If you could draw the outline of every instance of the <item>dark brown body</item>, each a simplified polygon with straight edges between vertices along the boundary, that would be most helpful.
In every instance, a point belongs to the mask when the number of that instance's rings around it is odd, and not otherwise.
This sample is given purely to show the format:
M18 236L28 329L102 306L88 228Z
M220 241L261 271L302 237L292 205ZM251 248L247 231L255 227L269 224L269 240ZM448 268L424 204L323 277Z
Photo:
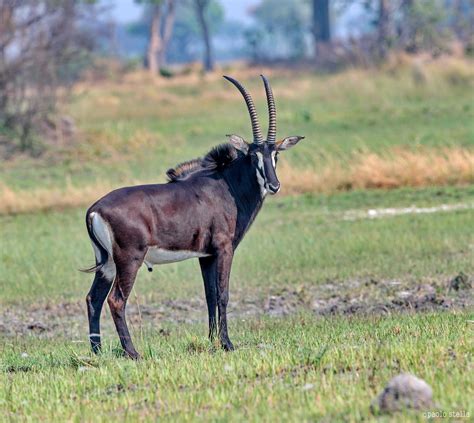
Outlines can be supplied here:
M95 239L93 227L90 216L97 213L106 222L113 237L112 259L116 267L116 275L112 278L95 266L96 277L87 299L92 347L96 352L100 347L100 310L109 290L108 302L124 349L131 358L137 358L138 354L132 344L125 319L125 306L139 268L143 263L148 250L155 247L169 251L187 251L201 254L200 263L204 281L209 314L209 333L212 338L216 329L216 306L219 310L219 335L223 347L229 350L233 348L227 333L226 312L230 271L234 251L262 205L263 199L250 158L244 156L236 159L221 171L203 169L196 172L184 180L170 183L122 188L110 193L91 206L87 212L86 219L91 239L102 252L102 259L109 255L99 239ZM101 265L99 257L97 265Z
M125 353L132 358L140 357L132 343L126 321L125 308L139 268L144 262L150 270L153 264L162 264L194 257L199 258L204 284L209 317L209 337L213 337L217 329L221 344L225 350L232 350L233 346L228 335L226 310L229 297L229 280L234 252L259 211L267 193L276 194L281 187L276 174L277 154L295 145L304 137L289 137L276 143L276 110L269 82L262 76L266 89L269 111L269 126L267 140L263 139L252 99L240 83L229 77L225 77L237 87L245 99L251 119L254 142L249 144L239 136L231 135L228 143L214 148L203 158L183 163L176 168L168 171L170 183L122 188L108 194L89 208L86 215L87 228L96 256L96 265L86 271L95 272L95 278L86 300L89 320L89 333L92 349L96 352L100 350L100 317L102 306L107 296L112 316ZM218 322L215 316L218 309Z

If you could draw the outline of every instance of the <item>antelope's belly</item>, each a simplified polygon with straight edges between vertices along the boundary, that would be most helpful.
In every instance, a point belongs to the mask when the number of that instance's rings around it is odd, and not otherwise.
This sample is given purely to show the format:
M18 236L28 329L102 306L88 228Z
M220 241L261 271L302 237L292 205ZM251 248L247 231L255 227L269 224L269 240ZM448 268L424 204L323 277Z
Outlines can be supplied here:
M144 259L144 263L149 267L153 265L163 264L177 262L185 260L192 258L196 258L208 256L209 255L193 251L182 250L176 251L168 250L156 247L150 247Z

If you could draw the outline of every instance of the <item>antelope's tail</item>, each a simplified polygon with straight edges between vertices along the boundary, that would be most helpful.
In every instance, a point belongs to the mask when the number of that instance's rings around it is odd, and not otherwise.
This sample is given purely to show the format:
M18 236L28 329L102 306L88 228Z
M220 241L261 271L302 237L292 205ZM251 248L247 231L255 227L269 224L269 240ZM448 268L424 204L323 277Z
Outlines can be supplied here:
M88 273L95 273L100 271L105 278L109 280L115 279L116 267L113 258L113 234L110 227L101 215L97 212L91 212L86 215L86 225L95 255L96 261L96 265L84 269L80 269L80 271Z

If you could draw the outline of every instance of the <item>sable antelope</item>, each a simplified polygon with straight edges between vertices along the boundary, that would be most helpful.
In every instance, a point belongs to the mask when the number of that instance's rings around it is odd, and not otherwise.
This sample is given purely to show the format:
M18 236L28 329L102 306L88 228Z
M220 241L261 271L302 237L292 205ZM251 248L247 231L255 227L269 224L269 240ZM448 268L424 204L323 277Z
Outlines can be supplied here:
M199 258L205 290L209 320L209 336L212 341L217 329L216 318L216 307L218 311L218 333L221 345L226 350L234 350L228 335L226 311L229 295L229 279L234 252L259 211L267 193L276 194L281 188L276 173L277 154L295 145L305 137L291 136L276 143L276 110L272 90L267 79L262 75L266 93L269 112L269 123L267 139L263 139L254 103L250 95L239 82L229 76L223 76L238 88L245 100L250 116L254 141L250 145L240 136L228 134L229 142L215 147L202 159L197 159L183 163L167 172L169 182L165 184L155 184L121 188L111 192L99 200L88 209L86 216L87 229L95 253L96 265L86 271L96 274L86 299L89 322L89 334L92 350L97 353L101 349L100 326L100 314L106 296L123 349L130 358L138 359L139 355L133 345L126 322L125 307L139 268L144 263L150 271L153 265L180 261L191 258Z

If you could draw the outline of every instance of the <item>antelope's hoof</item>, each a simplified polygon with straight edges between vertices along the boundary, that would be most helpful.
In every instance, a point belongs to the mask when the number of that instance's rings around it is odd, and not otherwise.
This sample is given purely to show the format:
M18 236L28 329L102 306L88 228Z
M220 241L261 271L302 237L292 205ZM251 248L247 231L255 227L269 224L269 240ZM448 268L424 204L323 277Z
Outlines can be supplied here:
M232 343L229 339L225 340L222 340L221 342L222 348L226 351L234 351L235 348L234 347Z
M142 357L141 356L138 352L134 351L132 352L127 352L125 353L127 357L133 360L137 360L135 361L141 360Z
M91 346L91 351L96 355L100 355L102 352L101 346L100 344L96 344Z

